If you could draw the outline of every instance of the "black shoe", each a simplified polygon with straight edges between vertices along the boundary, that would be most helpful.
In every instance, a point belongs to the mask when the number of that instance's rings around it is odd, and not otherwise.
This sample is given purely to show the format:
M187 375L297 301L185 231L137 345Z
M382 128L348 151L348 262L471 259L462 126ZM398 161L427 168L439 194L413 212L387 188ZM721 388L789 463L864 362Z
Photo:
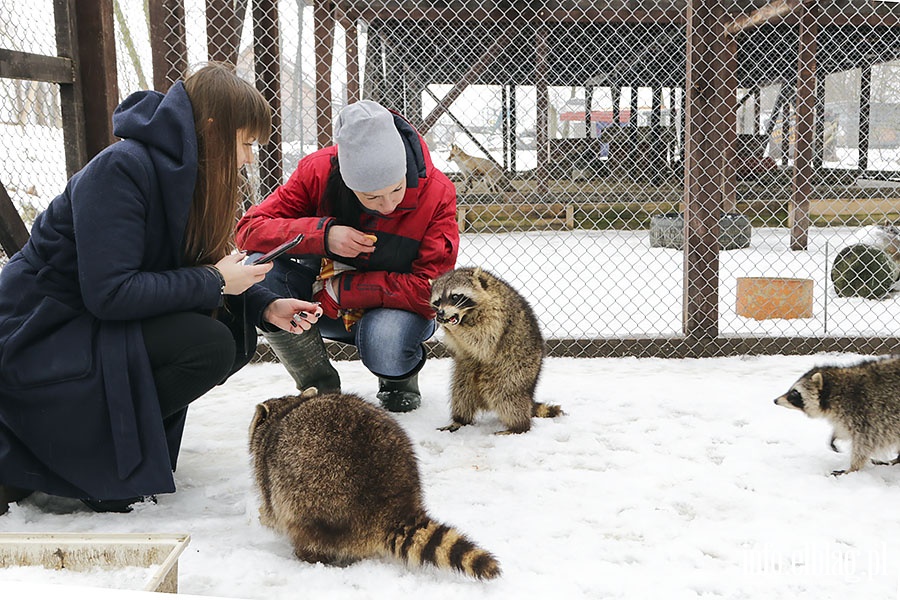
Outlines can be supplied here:
M33 493L33 491L11 486L0 485L0 515L5 514L8 510L8 505L26 498Z
M392 412L409 412L418 408L421 403L421 395L419 391L417 379L417 374L403 380L390 380L379 378L379 390L376 396L380 402L381 406L385 409Z
M151 502L155 504L157 501L156 496L140 496L122 499L111 500L82 499L80 501L97 513L127 513L132 512L134 504L145 502Z

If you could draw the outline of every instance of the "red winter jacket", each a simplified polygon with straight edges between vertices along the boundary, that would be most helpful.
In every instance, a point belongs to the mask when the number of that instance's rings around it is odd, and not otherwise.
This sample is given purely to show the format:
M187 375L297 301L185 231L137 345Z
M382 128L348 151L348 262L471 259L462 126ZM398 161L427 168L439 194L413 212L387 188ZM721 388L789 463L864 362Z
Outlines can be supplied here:
M389 216L361 212L359 230L377 236L374 252L350 259L329 254L324 246L328 230L335 220L329 213L329 203L323 196L338 146L326 147L303 158L289 180L261 203L249 209L236 226L236 240L240 248L255 252L268 251L301 232L305 237L289 254L299 256L328 256L358 269L342 275L338 292L340 306L344 309L384 307L408 310L430 319L435 315L430 305L430 280L454 268L458 254L459 236L456 214L456 191L451 181L433 165L425 142L407 121L395 114L395 122L407 149L407 190L403 200Z

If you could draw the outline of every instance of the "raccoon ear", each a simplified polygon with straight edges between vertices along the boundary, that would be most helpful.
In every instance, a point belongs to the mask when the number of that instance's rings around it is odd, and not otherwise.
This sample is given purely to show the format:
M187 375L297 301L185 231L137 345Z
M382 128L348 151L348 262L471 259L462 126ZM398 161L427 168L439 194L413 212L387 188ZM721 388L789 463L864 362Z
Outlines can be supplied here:
M256 405L255 411L250 427L251 434L255 431L258 426L267 418L269 413L269 409L266 405L261 403Z
M476 279L484 290L487 290L489 284L488 279L484 276L484 272L480 267L476 267L473 272L473 278Z
M824 383L823 382L823 378L821 372L815 372L810 378L810 380L815 387L820 391L823 387Z

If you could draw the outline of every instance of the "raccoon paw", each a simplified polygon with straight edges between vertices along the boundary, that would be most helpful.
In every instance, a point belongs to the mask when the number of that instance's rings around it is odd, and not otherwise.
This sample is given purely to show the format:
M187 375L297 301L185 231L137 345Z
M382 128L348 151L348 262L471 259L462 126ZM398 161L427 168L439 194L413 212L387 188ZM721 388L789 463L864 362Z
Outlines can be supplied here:
M837 477L848 473L852 471L844 470L834 470L836 471L832 471L830 475L836 477Z
M464 425L455 421L450 424L446 426L438 428L438 431L445 431L454 432L460 429Z
M900 464L900 456L889 461L881 461L873 459L871 461L872 465L883 466L892 466Z

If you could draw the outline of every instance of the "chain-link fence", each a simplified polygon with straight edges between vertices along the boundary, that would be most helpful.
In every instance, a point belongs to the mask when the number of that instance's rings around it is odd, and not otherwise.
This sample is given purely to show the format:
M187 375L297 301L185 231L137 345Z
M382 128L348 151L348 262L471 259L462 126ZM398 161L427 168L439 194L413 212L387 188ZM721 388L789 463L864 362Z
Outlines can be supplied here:
M900 3L884 0L711 0L579 2L224 0L153 0L144 4L114 0L119 97L141 88L162 88L186 68L210 59L229 61L264 92L277 111L275 140L263 149L253 179L262 195L289 176L300 158L331 141L331 120L346 103L369 97L405 115L426 138L434 164L457 182L461 265L478 265L507 279L532 302L554 353L696 354L719 351L894 350L888 342L900 328L900 148ZM4 78L0 82L0 144L5 152L0 178L26 222L65 185L58 97L53 85ZM53 0L15 0L0 7L0 47L54 55Z

